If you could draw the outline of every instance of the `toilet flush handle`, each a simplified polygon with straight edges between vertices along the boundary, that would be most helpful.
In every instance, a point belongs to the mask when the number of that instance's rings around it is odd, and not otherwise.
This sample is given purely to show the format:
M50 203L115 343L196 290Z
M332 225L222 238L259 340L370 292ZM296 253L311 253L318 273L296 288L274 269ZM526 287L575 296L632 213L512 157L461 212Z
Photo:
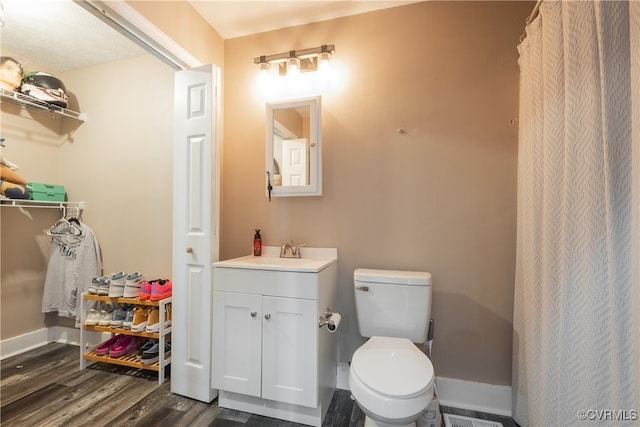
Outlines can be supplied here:
M369 287L367 286L356 286L355 289L358 290L364 291L367 292L369 291Z

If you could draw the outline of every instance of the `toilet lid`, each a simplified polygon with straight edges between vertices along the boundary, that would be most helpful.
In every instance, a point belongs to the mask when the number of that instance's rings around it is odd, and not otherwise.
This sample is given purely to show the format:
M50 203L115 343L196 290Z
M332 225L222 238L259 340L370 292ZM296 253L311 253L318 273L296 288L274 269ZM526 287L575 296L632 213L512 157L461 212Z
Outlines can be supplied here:
M417 348L410 340L403 338L381 337L372 337L354 353L350 369L357 375L362 382L378 393L391 397L407 398L419 394L432 385L434 378L434 371L433 366L427 356Z

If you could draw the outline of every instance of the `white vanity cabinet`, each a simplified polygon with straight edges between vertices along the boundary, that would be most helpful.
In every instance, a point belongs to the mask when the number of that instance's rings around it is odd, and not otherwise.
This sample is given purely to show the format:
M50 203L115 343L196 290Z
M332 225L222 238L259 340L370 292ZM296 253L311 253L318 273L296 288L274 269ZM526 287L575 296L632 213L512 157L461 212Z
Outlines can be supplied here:
M272 263L262 258L242 257L238 259L214 263L212 366L212 387L219 390L219 406L301 423L320 426L335 390L337 361L337 336L329 332L326 327L319 328L319 318L329 308L336 309L337 269L336 257L321 258L313 267L308 259L280 261L274 258Z

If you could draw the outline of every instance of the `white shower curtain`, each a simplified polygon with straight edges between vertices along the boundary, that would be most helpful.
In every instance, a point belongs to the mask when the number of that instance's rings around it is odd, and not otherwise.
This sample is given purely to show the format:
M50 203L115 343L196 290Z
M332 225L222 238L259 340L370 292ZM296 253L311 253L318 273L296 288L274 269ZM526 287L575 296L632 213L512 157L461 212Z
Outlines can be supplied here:
M521 426L636 426L640 425L640 231L640 2L545 1L540 6L539 15L526 29L526 39L519 45L521 66L518 178L518 216L513 348L513 417Z

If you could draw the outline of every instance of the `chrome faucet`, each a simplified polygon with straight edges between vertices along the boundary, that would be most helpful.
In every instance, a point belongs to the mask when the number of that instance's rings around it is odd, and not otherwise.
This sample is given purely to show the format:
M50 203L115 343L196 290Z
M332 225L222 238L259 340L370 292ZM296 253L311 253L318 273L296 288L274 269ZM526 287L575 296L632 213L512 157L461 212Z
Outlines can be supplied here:
M290 243L292 244L286 243L281 246L280 255L281 258L301 258L301 254L300 247L305 246L304 244L298 245L293 246L293 242Z

